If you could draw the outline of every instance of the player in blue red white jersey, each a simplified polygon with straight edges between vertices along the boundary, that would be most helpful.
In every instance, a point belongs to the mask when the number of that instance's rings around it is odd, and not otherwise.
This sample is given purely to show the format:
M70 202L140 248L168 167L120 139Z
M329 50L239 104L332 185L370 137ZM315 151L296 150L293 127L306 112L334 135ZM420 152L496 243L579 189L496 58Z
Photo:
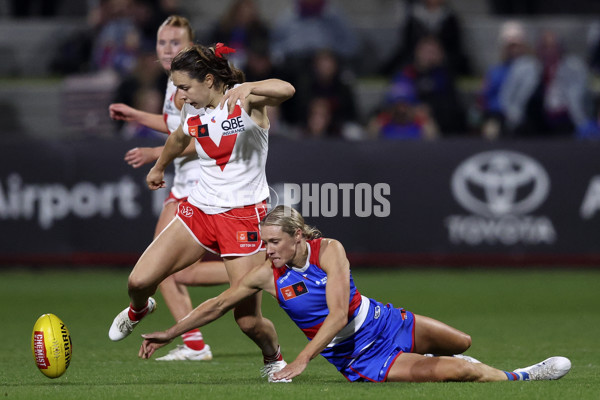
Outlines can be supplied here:
M261 233L269 259L255 268L242 279L240 284L205 302L168 330L142 335L144 339L138 356L149 359L156 350L191 328L203 326L219 317L245 298L261 290L265 290L276 298L281 306L308 338L309 342L294 361L278 372L273 372L273 379L290 379L302 373L311 359L321 354L351 382L360 381L384 382L471 381L483 382L513 380L538 380L559 379L570 370L571 363L566 357L552 357L532 366L512 371L503 371L484 364L470 357L460 355L472 345L470 336L439 321L362 296L355 286L343 246L339 241L322 237L319 231L305 224L301 215L290 207L278 206L261 221Z
M268 147L269 120L267 116L267 107L276 106L293 96L295 88L287 82L273 78L257 82L244 82L244 73L230 64L224 55L236 51L220 43L210 47L197 45L181 51L173 60L171 66L171 78L186 103L182 110L181 124L168 138L158 160L147 176L148 186L152 189L165 188L164 173L167 166L193 142L197 151L201 173L187 200L179 205L178 214L147 248L130 274L128 284L131 305L116 316L108 334L117 341L129 335L141 319L155 309L155 301L151 296L164 278L183 269L210 252L222 256L231 286L235 286L248 271L265 260L264 248L260 239L259 222L266 213L266 200L269 194L265 170ZM236 306L234 316L239 326L262 350L266 369L271 372L285 367L274 325L261 315L261 294L257 293Z
M162 295L171 313L176 321L188 314L193 308L186 286L180 282L186 280L188 275L193 274L195 286L207 286L228 283L228 277L222 261L198 261L177 275L168 276L159 286ZM167 85L163 107L163 114L155 114L135 109L123 103L114 103L109 106L109 115L116 120L133 121L164 133L169 134L177 129L181 122L181 111L184 101L170 78ZM174 179L170 193L165 201L156 225L154 237L158 235L176 215L178 204L186 200L202 172L195 149L191 146L188 152L174 161ZM171 15L160 26L157 33L156 51L159 61L166 72L170 72L172 59L185 47L193 45L194 35L189 21L182 16ZM182 335L183 343L158 360L162 361L185 360L199 361L212 359L212 353L199 330L193 330ZM129 150L124 159L135 168L157 160L164 146L158 147L139 147Z

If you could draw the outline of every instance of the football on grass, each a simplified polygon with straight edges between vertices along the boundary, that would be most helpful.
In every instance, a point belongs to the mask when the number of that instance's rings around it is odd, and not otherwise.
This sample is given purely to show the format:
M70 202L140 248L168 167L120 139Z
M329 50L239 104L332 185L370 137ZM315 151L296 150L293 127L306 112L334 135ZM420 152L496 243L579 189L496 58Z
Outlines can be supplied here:
M72 352L72 345L69 331L65 324L55 314L43 314L38 319L35 324L33 329L31 346L35 363L40 371L49 378L57 378L64 374L70 363Z

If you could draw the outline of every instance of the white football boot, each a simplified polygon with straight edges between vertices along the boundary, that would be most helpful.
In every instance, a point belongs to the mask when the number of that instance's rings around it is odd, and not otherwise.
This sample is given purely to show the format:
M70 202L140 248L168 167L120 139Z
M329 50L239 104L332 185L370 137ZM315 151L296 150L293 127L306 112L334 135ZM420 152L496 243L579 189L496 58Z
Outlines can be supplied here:
M128 317L129 307L127 307L116 316L109 330L109 338L113 341L119 341L125 338L130 335L135 327L140 321L133 321ZM148 310L144 317L149 314L153 312L156 308L156 302L151 296L148 300L148 304L147 306Z
M268 382L273 383L288 383L293 381L290 379L274 379L273 374L283 369L287 364L284 360L280 361L275 361L267 363L262 367L261 372L262 377L268 376Z
M179 345L174 349L170 350L165 356L160 357L155 360L160 361L181 361L185 360L194 361L207 361L212 360L213 356L209 345L205 345L202 350L194 350L183 344L184 345Z
M571 363L569 359L564 357L556 356L547 359L541 362L531 366L514 370L515 373L528 374L528 378L523 380L555 380L559 379L568 373L571 368Z

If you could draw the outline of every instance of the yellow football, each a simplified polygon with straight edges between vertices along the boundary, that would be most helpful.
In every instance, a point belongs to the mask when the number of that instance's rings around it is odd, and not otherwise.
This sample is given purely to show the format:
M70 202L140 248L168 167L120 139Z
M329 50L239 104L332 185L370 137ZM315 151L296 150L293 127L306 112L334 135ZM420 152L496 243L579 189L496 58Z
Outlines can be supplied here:
M65 324L55 315L50 313L41 315L36 322L33 328L31 346L35 362L39 370L45 375L50 378L57 378L64 374L70 363L72 352L72 345L69 331Z

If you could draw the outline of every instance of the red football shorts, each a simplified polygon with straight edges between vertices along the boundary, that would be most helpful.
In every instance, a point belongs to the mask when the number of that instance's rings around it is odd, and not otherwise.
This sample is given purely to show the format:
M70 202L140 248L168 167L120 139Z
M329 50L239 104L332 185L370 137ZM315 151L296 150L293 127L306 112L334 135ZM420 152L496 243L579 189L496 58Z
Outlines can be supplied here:
M261 203L240 208L235 208L226 212L217 214L207 214L185 200L178 205L177 216L186 226L190 232L202 246L211 252L225 257L250 255L264 249L260 236L259 222L267 213L266 201Z
M169 203L174 202L180 203L187 200L187 196L182 198L179 198L174 195L173 192L169 192L169 194L163 203L163 206Z

